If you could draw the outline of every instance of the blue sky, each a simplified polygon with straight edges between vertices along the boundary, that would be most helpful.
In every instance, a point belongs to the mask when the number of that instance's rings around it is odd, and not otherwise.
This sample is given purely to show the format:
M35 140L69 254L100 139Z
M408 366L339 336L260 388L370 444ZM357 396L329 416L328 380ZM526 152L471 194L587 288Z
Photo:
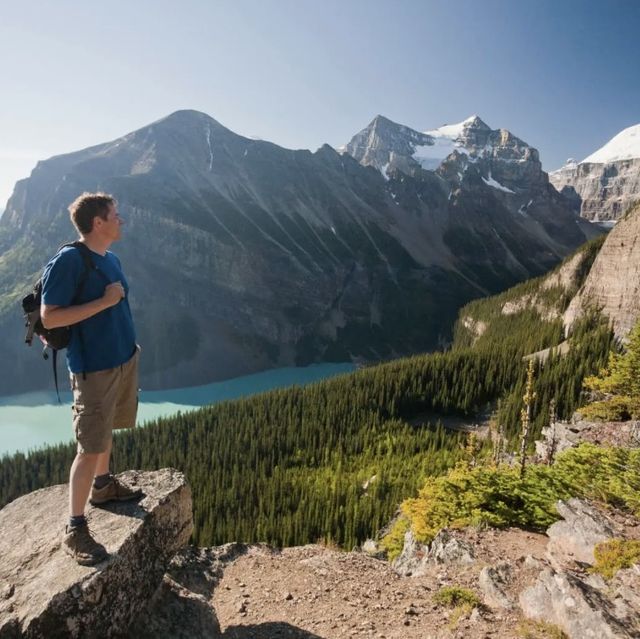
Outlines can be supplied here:
M378 113L422 131L478 114L493 128L506 128L539 149L546 170L559 167L569 155L581 160L626 126L640 123L640 2L635 0L534 0L402 0L379 2L375 0L277 0L181 1L150 0L95 2L24 0L0 5L0 210L4 207L17 179L28 176L37 160L113 139L184 107L204 111L237 133L266 139L286 147L315 149L325 142L339 147Z

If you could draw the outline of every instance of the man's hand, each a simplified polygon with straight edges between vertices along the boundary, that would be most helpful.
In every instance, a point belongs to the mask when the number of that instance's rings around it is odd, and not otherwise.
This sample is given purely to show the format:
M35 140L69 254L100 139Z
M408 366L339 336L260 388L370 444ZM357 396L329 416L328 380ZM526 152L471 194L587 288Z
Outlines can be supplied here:
M107 308L115 305L119 303L125 296L125 292L121 282L117 281L106 286L103 296L103 300Z

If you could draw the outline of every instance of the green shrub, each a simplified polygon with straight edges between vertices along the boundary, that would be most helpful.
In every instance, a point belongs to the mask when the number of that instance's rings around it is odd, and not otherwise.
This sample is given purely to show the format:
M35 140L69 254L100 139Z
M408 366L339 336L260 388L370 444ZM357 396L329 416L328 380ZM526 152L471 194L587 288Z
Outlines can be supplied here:
M536 621L527 619L518 626L518 636L522 639L568 639L568 637L564 631L556 625L541 621Z
M574 497L588 498L611 504L638 514L640 510L640 449L601 447L585 443L578 447L564 451L552 466L532 465L527 467L524 478L520 479L518 469L507 465L471 467L461 462L445 475L429 479L416 498L406 500L401 506L405 521L389 533L383 542L393 560L401 550L404 533L409 525L417 540L429 544L441 528L486 525L494 527L514 526L535 530L544 530L558 518L556 502Z
M640 321L631 330L628 339L628 343L624 352L611 351L607 367L601 370L599 375L585 378L584 387L591 391L596 401L582 408L580 412L587 418L606 420L616 420L635 419L640 417Z
M640 398L635 398L625 395L619 396L593 402L579 409L580 413L584 419L598 421L624 421L632 419L638 419L640 416Z
M619 569L629 568L635 564L640 563L640 540L633 540L614 539L597 544L594 550L596 562L590 571L598 573L608 579L612 578Z
M481 602L479 598L473 591L457 586L446 586L439 589L433 596L434 602L439 605L443 605L452 608L463 605L472 608L479 606Z
M401 554L404 544L404 538L406 533L410 526L409 520L404 515L397 518L388 534L381 540L381 546L387 554L388 557L392 560L399 556Z

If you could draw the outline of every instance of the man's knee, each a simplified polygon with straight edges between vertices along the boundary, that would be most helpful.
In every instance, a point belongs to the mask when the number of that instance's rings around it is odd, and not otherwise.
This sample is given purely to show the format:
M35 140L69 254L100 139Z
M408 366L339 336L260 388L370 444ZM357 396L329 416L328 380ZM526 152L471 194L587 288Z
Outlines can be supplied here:
M78 451L76 454L76 463L84 463L97 462L98 459L102 452L86 452L82 451L82 452Z

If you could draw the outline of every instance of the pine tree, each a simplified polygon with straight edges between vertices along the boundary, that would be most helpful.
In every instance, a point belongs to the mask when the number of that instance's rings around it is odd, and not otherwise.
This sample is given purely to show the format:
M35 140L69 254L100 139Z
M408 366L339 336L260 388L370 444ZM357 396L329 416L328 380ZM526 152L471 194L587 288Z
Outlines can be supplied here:
M521 460L520 473L520 478L523 479L524 477L526 461L526 453L531 423L533 403L537 394L533 389L534 377L534 362L532 357L528 362L526 389L523 398L524 406L521 412L522 430L522 435L520 447L520 456Z
M551 465L555 455L557 443L556 436L556 423L557 419L556 408L556 402L555 397L550 401L549 412L549 443L547 447L547 453L545 461L546 464Z
M584 387L591 392L596 401L584 407L581 411L585 417L591 417L597 419L615 419L622 420L640 418L640 320L633 328L628 337L628 342L624 352L611 351L606 369L601 370L598 376L587 377L584 381Z

